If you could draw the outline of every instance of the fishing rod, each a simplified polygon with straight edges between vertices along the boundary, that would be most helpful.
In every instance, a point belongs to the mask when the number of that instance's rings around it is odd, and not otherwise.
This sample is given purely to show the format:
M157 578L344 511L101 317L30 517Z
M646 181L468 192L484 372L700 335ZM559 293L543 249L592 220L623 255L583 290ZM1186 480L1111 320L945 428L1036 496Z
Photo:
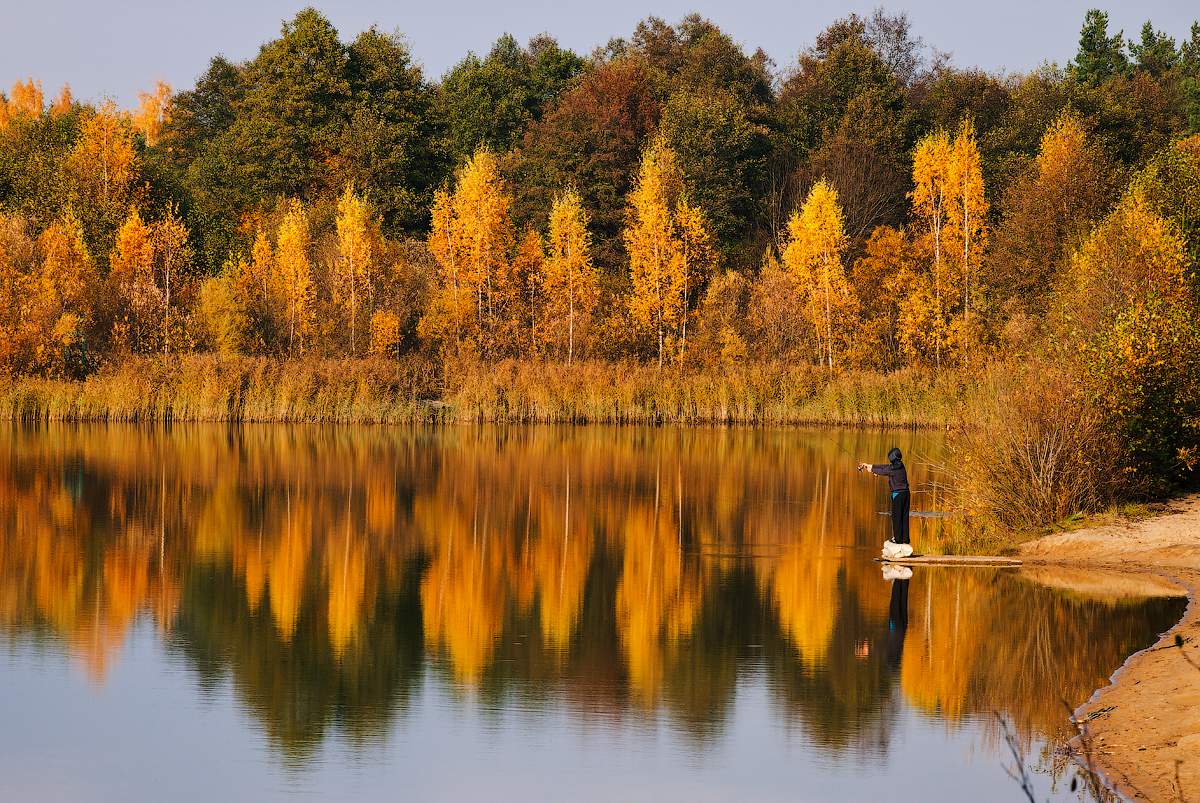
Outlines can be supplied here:
M857 471L862 472L858 467L861 463L860 459L853 454L827 431L821 430L820 435L830 442L844 455L852 460ZM941 486L935 482L932 488L924 487L916 487L910 484L910 492L914 498L919 495L929 495L933 497L936 505L938 493ZM949 511L929 510L912 510L909 515L918 518L941 518L953 515ZM917 455L916 459L918 463L928 464ZM879 515L890 515L890 511L879 511Z

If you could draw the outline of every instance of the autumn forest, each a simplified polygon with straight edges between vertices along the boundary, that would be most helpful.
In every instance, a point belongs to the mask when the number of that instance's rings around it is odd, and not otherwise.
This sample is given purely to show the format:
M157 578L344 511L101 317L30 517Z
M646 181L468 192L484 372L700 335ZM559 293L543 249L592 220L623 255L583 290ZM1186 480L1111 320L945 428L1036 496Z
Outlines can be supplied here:
M523 45L506 35L435 80L413 62L402 36L371 28L347 42L317 10L302 10L246 63L215 57L192 88L153 87L132 111L20 80L0 100L0 355L6 412L13 417L104 417L116 408L108 389L153 375L170 385L137 396L168 398L187 377L201 376L212 408L193 417L249 417L243 399L256 388L296 376L296 403L276 404L264 419L312 420L324 389L343 381L355 399L383 385L413 406L430 401L464 417L622 420L635 406L649 420L820 420L973 425L955 448L967 467L988 443L1007 442L1013 466L1048 430L1065 437L1063 480L1019 512L1004 505L986 474L961 487L964 503L1022 525L1193 482L1200 455L1200 291L1200 24L1179 42L1148 23L1133 38L1111 29L1103 11L1087 12L1071 62L1003 76L961 66L924 42L901 13L836 20L788 64L776 65L694 14L673 25L653 17L588 54L570 52L544 34ZM477 411L501 396L512 401L494 416ZM183 405L166 401L167 417L189 417Z

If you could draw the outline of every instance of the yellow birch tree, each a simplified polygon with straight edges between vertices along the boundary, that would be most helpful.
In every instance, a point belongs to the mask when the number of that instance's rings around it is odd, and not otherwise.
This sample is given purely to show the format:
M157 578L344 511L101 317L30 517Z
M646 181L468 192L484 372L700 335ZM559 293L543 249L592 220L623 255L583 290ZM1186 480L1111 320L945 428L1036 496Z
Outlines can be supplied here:
M135 157L128 119L109 100L83 121L76 143L67 160L67 167L73 177L77 191L85 203L94 208L99 222L116 222L130 201L135 177Z
M191 259L191 250L188 243L188 231L174 206L169 206L165 216L153 225L153 241L161 278L161 290L163 298L162 323L162 349L165 355L170 349L171 339L171 313L173 281L177 283L180 271L186 269Z
M914 152L913 177L914 189L910 195L915 216L924 223L932 257L930 273L934 292L934 317L940 320L944 319L943 291L946 284L945 271L943 267L946 229L948 224L948 205L953 194L951 163L952 145L949 135L942 129L927 135L919 141ZM941 367L942 338L938 337L935 343L935 363Z
M419 324L419 334L424 338L438 340L445 346L453 343L455 353L461 354L464 326L469 310L469 302L462 273L464 257L461 233L455 223L452 200L448 191L439 190L435 195L431 213L431 227L428 239L428 248L439 268L438 288Z
M477 343L485 354L503 346L500 329L505 320L510 265L508 259L515 237L509 213L511 202L495 156L489 150L481 149L461 171L453 200L454 216L462 232L461 239L465 247L464 276L476 307L475 330Z
M421 334L447 343L453 341L458 352L467 344L486 354L496 352L511 346L509 329L512 285L510 256L515 237L510 214L511 200L494 154L481 148L457 174L453 193L438 193L435 197L428 246L439 266L439 290L420 327Z
M947 218L953 222L956 244L956 257L959 264L959 275L962 286L962 347L970 338L970 314L972 277L978 272L988 234L986 222L988 207L985 195L980 156L973 123L964 119L952 145L946 183L954 191L947 205Z
M788 240L783 248L782 261L798 282L806 299L806 314L814 330L822 362L832 371L834 367L835 340L847 330L846 324L856 310L857 302L845 274L842 258L847 242L841 209L836 191L828 181L822 179L814 185L801 209L793 213L788 222Z
M590 256L591 238L587 228L588 220L578 193L572 189L555 198L549 220L549 252L543 263L540 283L544 299L543 319L545 331L561 350L564 340L568 365L573 359L579 322L589 320L599 296L598 277Z
M151 332L162 305L161 295L154 281L155 261L155 249L152 227L144 221L136 207L132 207L117 232L114 246L109 256L109 280L119 298L125 302L123 314L114 322L114 341L137 351L152 350Z
M298 340L302 351L310 328L314 290L308 253L310 235L307 214L302 204L297 200L291 200L279 225L276 241L275 264L277 283L288 319L288 353L295 353Z
M64 357L68 350L82 343L85 328L91 316L99 277L93 260L84 240L83 230L78 218L69 207L63 217L46 228L38 239L38 249L41 255L40 269L31 292L37 310L34 317L40 330L38 357L41 367L56 371L66 367Z
M372 279L372 243L369 230L370 212L364 199L355 193L352 186L348 186L338 202L338 209L336 222L338 254L333 285L335 300L349 314L351 355L356 355L356 339L358 312L370 290Z
M657 140L648 148L643 156L636 184L631 194L623 237L629 257L631 289L627 302L632 317L639 325L655 334L657 339L658 365L661 370L667 331L676 328L683 313L683 277L679 275L682 265L674 209L681 187L681 180L675 152Z
M155 89L151 92L140 92L138 96L139 102L137 110L133 113L131 122L135 130L142 133L146 146L153 146L158 143L164 126L169 117L172 89L168 84L160 80L156 82Z
M74 99L68 84L64 84L59 94L51 105L50 109L50 113L54 115L62 115L70 111L74 103Z
M678 252L679 266L675 273L682 278L682 313L679 323L679 360L683 359L687 341L687 325L694 299L698 296L714 270L717 260L711 227L705 214L697 207L689 203L686 197L682 197L676 207L675 216L680 246Z

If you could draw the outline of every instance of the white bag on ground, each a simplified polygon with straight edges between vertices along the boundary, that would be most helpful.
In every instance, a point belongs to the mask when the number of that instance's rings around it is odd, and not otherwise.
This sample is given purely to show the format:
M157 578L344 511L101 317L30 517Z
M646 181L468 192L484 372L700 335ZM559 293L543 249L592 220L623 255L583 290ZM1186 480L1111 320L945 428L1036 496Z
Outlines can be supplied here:
M897 544L889 539L883 543L882 556L884 560L896 560L910 557L913 553L913 547L909 544Z

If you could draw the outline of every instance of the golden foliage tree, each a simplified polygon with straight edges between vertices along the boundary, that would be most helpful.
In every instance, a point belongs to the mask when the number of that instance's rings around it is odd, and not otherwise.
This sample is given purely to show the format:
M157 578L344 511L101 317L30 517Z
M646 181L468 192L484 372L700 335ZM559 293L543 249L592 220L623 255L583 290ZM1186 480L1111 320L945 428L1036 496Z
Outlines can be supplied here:
M0 212L0 366L11 369L17 367L23 350L21 345L20 330L26 290L25 285L29 267L33 259L33 244L25 231L25 222L21 217Z
M686 197L681 197L675 211L675 215L679 242L678 258L679 266L676 272L682 279L681 293L683 313L680 317L678 334L679 346L679 360L683 359L687 341L688 322L693 304L715 269L717 257L711 225L703 211L690 203Z
M948 217L952 224L956 243L955 255L958 263L962 294L962 318L964 330L969 330L972 280L978 272L988 234L987 220L988 206L984 191L981 161L973 123L964 119L952 143L947 184L953 191L947 207ZM964 343L971 337L969 331L963 331Z
M61 115L70 111L74 104L74 99L68 84L64 84L58 95L55 99L50 108L51 115Z
M169 206L164 217L153 225L153 244L156 255L162 295L162 349L164 354L170 350L173 337L171 317L173 282L178 283L180 273L190 265L192 254L188 241L188 231L174 206Z
M793 274L781 264L773 248L768 248L764 254L763 263L750 290L746 321L748 334L747 343L752 356L766 360L779 359L783 360L804 359L806 355L803 350L809 340L796 324L796 311L804 307L804 297Z
M660 141L656 141L644 152L636 185L631 193L623 237L629 257L631 290L627 301L631 315L639 325L655 334L657 342L658 366L662 366L667 333L678 328L686 311L684 306L681 249L674 210L682 188L682 179L675 152Z
M13 120L19 118L35 118L40 116L44 109L44 100L41 82L29 77L26 81L17 80L13 85L7 99L0 97L0 129L4 128Z
M284 317L280 312L283 292L274 266L275 258L273 245L266 229L260 226L256 231L248 260L235 257L235 263L239 268L236 279L236 292L243 301L247 316L247 338L246 347L264 348L270 343L276 342L283 327L279 322Z
M814 185L801 209L793 213L788 222L788 240L783 247L782 260L797 282L805 298L805 314L814 331L820 359L832 371L834 367L835 343L845 342L857 312L857 301L846 277L842 259L847 243L841 210L836 191L826 180L820 180Z
M1186 245L1176 225L1159 214L1136 185L1092 233L1071 259L1069 280L1070 290L1064 297L1065 308L1061 312L1077 326L1087 331L1096 331L1105 318L1119 311L1131 302L1153 294L1174 300L1181 299L1187 292L1186 272L1189 264Z
M944 130L938 130L927 135L919 141L914 152L912 174L914 189L910 195L914 214L924 225L926 238L932 259L930 272L933 295L932 318L939 322L938 330L943 328L940 322L944 317L943 293L949 289L945 266L947 229L950 225L949 208L954 192L951 164L953 147L950 137ZM940 368L942 354L942 338L938 337L934 343L935 361Z
M197 296L197 316L201 323L208 347L223 355L232 355L242 353L246 350L249 325L247 310L247 296L243 291L244 283L242 279L249 271L248 262L242 257L231 257L225 264L219 274L205 278L201 283Z
M96 267L85 241L81 223L72 210L68 209L62 218L48 226L38 238L38 250L41 256L40 268L31 286L32 321L39 330L37 360L41 367L54 373L81 369L86 328L91 321L99 279ZM72 351L76 352L74 361L70 355Z
M85 118L73 149L67 160L67 167L85 209L94 210L98 225L115 224L131 201L136 177L135 156L129 121L116 107L112 101L108 101Z
M370 227L370 211L364 199L354 192L353 186L348 186L339 199L336 223L338 253L333 285L335 302L349 315L351 355L357 354L356 332L359 310L370 296L372 287L373 251Z
M887 369L895 366L901 350L901 333L898 326L901 307L911 296L920 273L920 260L904 229L890 226L879 226L873 230L865 245L863 254L855 261L851 273L856 295L860 300L862 321L859 326L855 344L855 361L858 366ZM916 333L906 332L907 337Z
M590 256L591 239L588 229L588 220L578 193L571 189L554 200L549 220L548 253L542 265L540 285L543 296L542 329L547 342L552 342L561 352L565 351L568 364L572 362L576 349L576 337L580 322L588 321L597 302L599 293L597 274Z
M169 119L172 90L168 84L160 80L156 82L155 89L151 92L140 92L138 96L138 109L133 113L131 121L134 129L142 134L146 145L151 146L158 144L164 126Z
M481 149L456 174L454 193L441 192L436 194L428 245L439 267L439 289L421 324L422 333L447 345L452 343L458 353L467 348L486 354L498 353L510 344L511 266L509 260L514 240L514 232L509 212L511 201L506 185L500 174L497 159L489 150Z
M152 227L144 221L136 207L132 207L117 232L114 247L110 254L109 282L125 307L114 323L114 341L119 345L139 352L153 350L154 330L163 306L161 294L155 282L155 247Z
M369 347L371 355L398 357L401 343L400 322L399 316L392 310L376 310L371 317L370 328L370 342Z
M277 231L274 265L277 291L286 311L288 334L288 351L293 354L305 348L311 327L313 310L314 288L309 256L310 236L308 217L303 205L298 200L291 200L288 204Z
M1057 280L1060 268L1072 251L1080 245L1109 202L1111 164L1074 112L1066 111L1053 121L1041 138L1037 156L1024 174L1018 178L1005 194L1002 219L996 231L993 252L988 261L988 283L1002 297L1025 313L1040 315Z

